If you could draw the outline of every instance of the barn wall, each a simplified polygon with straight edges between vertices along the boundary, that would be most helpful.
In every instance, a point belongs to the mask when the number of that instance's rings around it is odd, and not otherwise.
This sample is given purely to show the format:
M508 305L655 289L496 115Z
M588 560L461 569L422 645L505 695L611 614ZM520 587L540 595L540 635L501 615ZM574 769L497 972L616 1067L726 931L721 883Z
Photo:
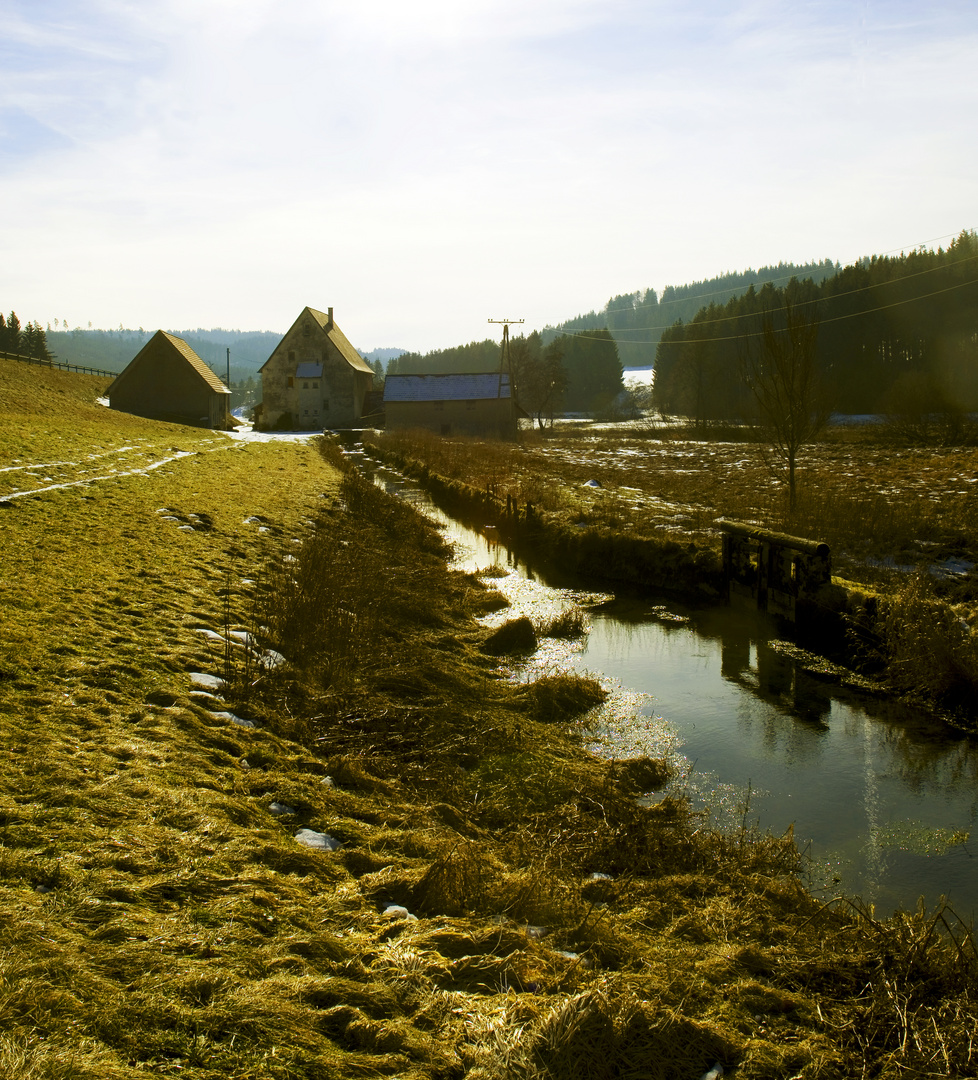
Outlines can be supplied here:
M472 401L449 401L437 402L429 401L385 402L386 426L389 430L414 427L423 428L442 434L467 434L505 438L514 437L516 427L511 399Z
M227 395L215 392L205 385L201 378L189 365L165 340L151 340L139 355L139 363L125 374L119 385L110 393L110 407L145 417L174 417L196 424L202 422L212 427L223 425Z

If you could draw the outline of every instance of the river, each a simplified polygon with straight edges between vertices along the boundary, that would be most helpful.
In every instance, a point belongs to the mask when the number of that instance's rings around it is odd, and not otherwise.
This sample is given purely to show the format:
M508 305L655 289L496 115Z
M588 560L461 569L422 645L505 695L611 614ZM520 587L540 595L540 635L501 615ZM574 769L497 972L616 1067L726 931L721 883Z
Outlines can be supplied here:
M805 882L819 897L858 896L882 917L923 900L931 908L944 896L965 921L978 914L978 842L970 840L978 812L978 741L954 733L927 713L813 677L800 669L789 644L778 639L775 624L758 614L724 607L692 608L662 597L600 594L555 572L529 566L497 540L494 530L479 533L446 516L415 486L388 469L375 469L375 482L412 499L443 527L456 552L456 565L467 570L495 569L487 582L508 596L510 609L490 617L495 623L526 613L537 623L572 605L582 604L588 612L588 634L574 642L545 640L535 658L514 671L514 677L533 677L542 671L573 670L598 677L611 693L608 704L591 718L591 748L611 758L639 754L669 757L678 775L672 788L686 792L712 825L728 829L746 824L780 835L791 826L805 862Z

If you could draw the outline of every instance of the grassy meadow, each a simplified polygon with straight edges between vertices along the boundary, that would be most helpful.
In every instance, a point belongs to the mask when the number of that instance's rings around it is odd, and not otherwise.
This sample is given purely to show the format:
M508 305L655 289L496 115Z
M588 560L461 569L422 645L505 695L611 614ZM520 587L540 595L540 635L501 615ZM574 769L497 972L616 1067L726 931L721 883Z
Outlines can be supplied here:
M94 402L104 384L83 376L0 363L0 888L0 1076L53 1080L180 1076L203 1080L366 1078L697 1078L719 1061L731 1077L966 1076L977 1070L978 961L972 936L945 907L881 920L853 898L816 902L801 885L794 841L741 828L721 834L695 815L677 791L646 807L635 798L669 783L663 762L594 760L581 749L580 728L603 695L593 680L550 675L526 686L505 678L512 660L494 655L478 616L502 603L486 579L447 570L441 536L410 510L348 472L329 442L250 442L111 412ZM574 613L536 634L576 632ZM198 685L197 672L224 680L215 697Z

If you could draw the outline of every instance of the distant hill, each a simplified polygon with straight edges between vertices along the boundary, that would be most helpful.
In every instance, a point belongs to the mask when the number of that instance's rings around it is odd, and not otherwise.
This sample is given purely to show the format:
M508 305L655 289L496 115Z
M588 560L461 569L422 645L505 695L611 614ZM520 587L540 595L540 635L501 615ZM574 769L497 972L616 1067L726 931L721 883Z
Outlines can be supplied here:
M666 287L660 295L650 288L612 297L602 308L541 329L544 345L560 334L607 328L615 339L623 367L648 367L654 363L656 348L664 330L679 320L690 321L702 307L712 302L719 305L767 282L783 287L792 277L811 278L817 284L839 272L840 265L827 259L806 264L785 263L725 274L684 285ZM231 382L243 382L256 375L281 338L283 332L196 328L168 330L185 340L220 377L225 379L229 348ZM60 362L115 372L122 371L156 330L120 328L116 330L76 329L68 331L47 330L48 347ZM358 352L371 364L379 360L385 369L398 370L398 359L404 356L413 370L420 355L394 346ZM463 353L469 358L474 344L428 353L421 367L432 370L455 370ZM484 344L498 350L498 342Z
M227 376L228 352L230 348L230 378L233 384L255 376L283 336L281 331L246 331L219 328L173 329L166 331L184 339L204 361L223 379ZM110 330L76 328L70 331L46 331L48 348L59 362L113 372L121 372L156 331L142 328ZM382 348L360 353L369 362L380 360L385 366L389 360L402 354L405 350L396 348Z
M371 364L379 360L386 369L391 360L395 360L406 353L407 350L399 348L378 348L367 352L359 350L361 356Z
M194 329L167 329L173 334L185 340L204 361L223 379L227 373L228 351L230 347L231 382L239 382L253 376L269 356L282 335L272 331L248 331L198 328ZM122 371L156 331L143 329L87 330L77 328L70 331L47 331L46 336L49 348L59 362L117 372Z
M752 285L757 289L766 282L784 287L793 276L801 279L810 278L817 284L835 275L841 265L826 259L806 264L780 263L776 265L725 274L684 285L666 287L660 296L651 288L611 297L601 310L578 316L542 331L545 343L560 334L589 330L608 329L615 339L623 367L647 367L654 363L657 345L664 330L679 320L689 322L701 308L711 303L722 305L732 298L744 294Z

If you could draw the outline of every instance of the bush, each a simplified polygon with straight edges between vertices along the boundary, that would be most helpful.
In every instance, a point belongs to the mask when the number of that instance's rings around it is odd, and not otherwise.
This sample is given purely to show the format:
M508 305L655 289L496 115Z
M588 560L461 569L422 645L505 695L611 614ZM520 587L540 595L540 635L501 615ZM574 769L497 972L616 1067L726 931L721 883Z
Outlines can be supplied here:
M883 624L888 658L888 675L900 689L931 695L952 705L973 696L978 687L978 644L969 626L956 615L952 608L935 597L933 584L926 574L919 573L907 579L906 585L886 603Z

